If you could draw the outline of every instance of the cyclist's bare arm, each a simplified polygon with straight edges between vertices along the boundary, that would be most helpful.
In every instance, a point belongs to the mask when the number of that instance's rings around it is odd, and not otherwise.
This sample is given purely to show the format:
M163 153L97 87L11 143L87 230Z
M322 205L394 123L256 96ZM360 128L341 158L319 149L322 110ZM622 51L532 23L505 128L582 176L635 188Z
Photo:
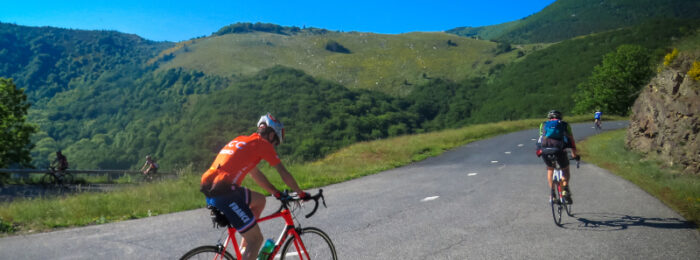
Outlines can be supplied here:
M285 183L289 187L293 190L298 193L303 193L303 190L300 189L297 183L293 177L287 170L282 163L280 163L273 167L279 172L280 176Z
M258 185L267 191L271 194L275 194L278 190L269 181L260 170L256 167L249 172L249 174Z
M568 136L569 140L573 140L571 141L573 145L572 144L572 148L570 148L572 157L574 157L574 159L577 155L577 149L575 147L575 143L573 135L570 135Z

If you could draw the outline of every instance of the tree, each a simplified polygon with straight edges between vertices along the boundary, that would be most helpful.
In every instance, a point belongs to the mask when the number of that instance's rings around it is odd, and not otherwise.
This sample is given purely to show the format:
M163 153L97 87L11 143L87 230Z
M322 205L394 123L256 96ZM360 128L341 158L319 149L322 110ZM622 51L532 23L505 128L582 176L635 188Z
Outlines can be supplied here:
M27 101L27 97L22 89L17 89L15 85L11 79L0 78L0 168L2 168L17 164L18 165L29 166L31 161L30 152L32 145L30 139L30 135L36 131L35 127L25 122L27 111L30 105Z
M497 45L496 52L497 56L498 54L507 53L513 50L513 49L510 43L508 42L498 42Z
M637 97L641 88L649 79L653 73L649 51L640 46L634 45L621 45L613 52L606 54L601 64L595 67L592 75L584 82L578 85L578 92L573 96L576 103L573 113L588 113L594 110L599 109L609 114L622 115L627 115L629 109Z
M329 40L326 45L326 50L333 52L343 53L347 54L351 53L351 51L339 43L333 40Z

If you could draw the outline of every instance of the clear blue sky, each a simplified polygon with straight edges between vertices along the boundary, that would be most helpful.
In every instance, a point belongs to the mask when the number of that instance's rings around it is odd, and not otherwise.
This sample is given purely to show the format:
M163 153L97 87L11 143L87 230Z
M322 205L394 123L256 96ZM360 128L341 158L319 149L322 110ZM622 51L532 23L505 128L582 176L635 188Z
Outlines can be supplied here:
M159 41L181 41L200 36L209 35L224 26L238 22L258 22L279 24L285 26L312 27L349 32L353 31L392 34L419 31L442 31L462 26L479 26L497 24L522 18L540 11L555 0L467 0L457 1L435 0L421 1L409 0L397 1L367 0L281 1L275 0L223 1L217 0L171 1L133 0L88 0L84 1L68 0L4 0L0 7L0 22L31 26L49 26L74 29L104 29L136 34L147 39Z

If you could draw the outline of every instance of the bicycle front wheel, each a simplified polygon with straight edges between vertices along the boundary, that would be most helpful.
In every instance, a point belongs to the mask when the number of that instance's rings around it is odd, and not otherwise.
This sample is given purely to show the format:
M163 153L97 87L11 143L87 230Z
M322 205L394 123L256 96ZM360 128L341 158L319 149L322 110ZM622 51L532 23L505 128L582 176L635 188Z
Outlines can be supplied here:
M221 250L216 246L201 246L191 250L183 255L179 260L196 259L205 259L209 260L214 259L219 259L236 260L229 252L224 252L224 254L221 254Z
M303 229L298 233L302 243L297 243L294 237L289 238L285 243L281 251L280 259L329 259L336 260L337 258L336 251L334 246L328 235L318 228L308 227Z

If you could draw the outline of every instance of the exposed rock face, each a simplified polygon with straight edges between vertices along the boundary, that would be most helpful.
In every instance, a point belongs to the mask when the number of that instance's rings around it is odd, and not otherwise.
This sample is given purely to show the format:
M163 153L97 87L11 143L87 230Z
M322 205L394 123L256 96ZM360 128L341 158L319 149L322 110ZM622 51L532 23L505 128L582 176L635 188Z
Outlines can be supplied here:
M655 154L670 164L680 164L687 173L700 174L700 82L694 81L686 74L695 58L686 56L681 56L670 66L658 74L642 91L632 108L632 114L626 138L626 145L635 150L649 154Z

